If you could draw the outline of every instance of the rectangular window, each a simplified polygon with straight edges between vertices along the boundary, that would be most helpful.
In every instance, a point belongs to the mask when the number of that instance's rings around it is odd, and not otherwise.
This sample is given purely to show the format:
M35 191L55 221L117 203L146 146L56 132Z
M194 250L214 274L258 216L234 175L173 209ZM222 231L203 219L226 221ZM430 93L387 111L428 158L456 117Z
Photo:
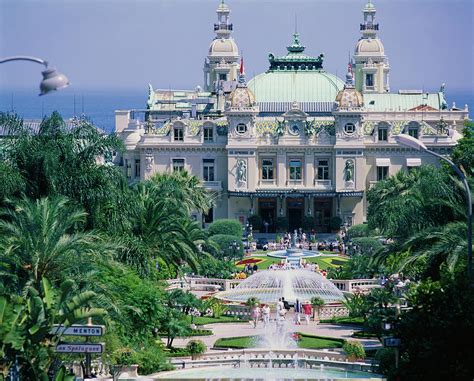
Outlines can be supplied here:
M131 164L129 160L127 159L125 159L126 175L128 179L131 179L132 174L131 171Z
M213 221L213 208L210 208L208 212L203 214L203 222L207 224L212 223Z
M184 139L184 130L181 128L175 128L174 131L174 141L183 141Z
M182 171L186 170L185 169L185 160L183 159L173 159L172 164L173 162L173 172Z
M320 180L328 180L329 178L329 160L325 159L320 159L322 160L318 160L317 165L317 179Z
M261 179L264 180L273 180L274 178L274 164L273 159L262 159L261 174Z
M388 132L387 128L378 128L378 141L387 141L388 139Z
M206 181L214 181L215 176L214 175L214 170L215 168L214 163L214 159L203 159L203 180Z
M418 128L416 127L410 127L408 130L408 134L413 137L417 139L418 139Z
M389 171L389 167L387 166L378 166L377 169L377 181L381 181L386 179L388 177Z
M213 128L207 127L203 129L204 137L204 142L213 142Z
M372 87L374 86L373 75L374 74L366 74L366 86L368 87Z
M294 159L289 161L289 179L293 181L301 181L302 179L302 161L298 159Z
M140 163L140 159L136 159L135 162L135 178L139 178L140 177L141 167Z
M227 75L225 74L219 74L219 80L222 81L226 81L227 79Z

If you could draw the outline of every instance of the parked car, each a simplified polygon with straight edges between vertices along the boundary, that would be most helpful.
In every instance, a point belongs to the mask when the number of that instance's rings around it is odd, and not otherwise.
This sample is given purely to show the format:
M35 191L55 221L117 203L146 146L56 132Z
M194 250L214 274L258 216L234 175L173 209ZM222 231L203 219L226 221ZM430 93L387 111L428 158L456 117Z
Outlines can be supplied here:
M256 242L256 248L264 251L268 250L268 240L264 238L258 238Z

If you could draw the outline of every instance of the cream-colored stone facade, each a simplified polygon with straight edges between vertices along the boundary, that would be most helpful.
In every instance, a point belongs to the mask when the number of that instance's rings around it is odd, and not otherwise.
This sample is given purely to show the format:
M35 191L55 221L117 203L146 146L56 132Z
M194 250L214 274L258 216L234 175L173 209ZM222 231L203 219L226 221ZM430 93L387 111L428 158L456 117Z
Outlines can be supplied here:
M303 226L304 221L312 221L312 227L319 231L328 231L330 219L336 216L341 218L344 224L357 224L365 221L367 208L366 191L378 181L401 170L425 164L438 164L434 157L397 145L394 138L397 134L406 133L417 137L431 149L441 154L448 154L459 138L464 120L468 118L468 110L447 106L443 89L434 95L411 91L388 94L388 63L382 43L376 36L375 11L373 4L365 6L361 40L357 41L354 60L350 62L345 83L322 70L322 55L316 58L303 55L304 49L297 34L285 57L270 56L270 69L247 84L242 63L238 64L238 50L231 36L232 26L229 22L229 8L223 2L217 10L218 22L214 27L216 34L204 66L205 81L204 90L152 90L151 85L147 110L125 110L116 112L116 131L123 139L127 150L119 160L130 181L146 179L160 171L186 170L202 180L204 185L215 197L215 206L208 216L195 216L205 224L220 218L235 218L244 223L251 214L259 214L272 232L285 216L290 230ZM291 96L285 87L295 86L294 77L312 79L299 83L298 88L292 88L298 101L288 102ZM372 66L376 67L372 86L366 76ZM226 68L226 76L218 76ZM310 87L321 85L320 90Z

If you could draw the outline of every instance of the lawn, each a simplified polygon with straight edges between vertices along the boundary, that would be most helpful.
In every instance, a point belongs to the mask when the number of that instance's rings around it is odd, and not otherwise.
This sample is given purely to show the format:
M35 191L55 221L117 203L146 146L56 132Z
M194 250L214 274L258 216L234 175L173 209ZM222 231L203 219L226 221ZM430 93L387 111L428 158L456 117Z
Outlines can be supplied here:
M347 264L348 258L335 255L333 256L329 256L309 258L306 260L311 263L317 263L321 270L326 269L333 267L345 266ZM254 256L256 257L249 256L244 258L246 259L253 258L262 260L257 264L259 270L266 269L273 263L278 263L282 260L279 258L275 258L267 256ZM237 269L243 269L245 265L237 265Z
M194 317L193 322L197 325L213 324L218 323L227 323L244 322L248 320L242 319L238 319L234 317L224 316L222 316L218 318L203 316L198 316L200 317ZM186 318L187 318L190 323L192 317L188 315Z
M344 339L337 339L326 337L316 336L304 334L299 333L300 339L298 343L298 347L308 349L316 349L337 348L341 348L344 343ZM253 348L259 336L245 336L243 337L238 337L222 338L217 340L214 345L215 348L225 348L238 349Z

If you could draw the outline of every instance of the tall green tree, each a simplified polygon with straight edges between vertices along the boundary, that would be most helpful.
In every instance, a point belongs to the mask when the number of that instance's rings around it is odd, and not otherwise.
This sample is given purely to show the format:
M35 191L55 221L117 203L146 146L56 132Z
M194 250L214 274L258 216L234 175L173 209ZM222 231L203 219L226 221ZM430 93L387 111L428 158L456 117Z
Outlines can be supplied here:
M95 295L92 291L78 293L73 280L64 281L58 289L52 286L48 280L44 277L39 280L39 288L32 286L27 287L23 296L9 295L0 296L0 363L6 374L12 365L17 360L20 367L20 378L26 380L36 380L45 381L49 380L47 373L54 357L54 349L61 339L61 333L52 332L54 324L64 327L67 327L75 323L85 323L87 318L104 316L105 312L103 309L91 308L90 304Z
M35 200L23 198L15 203L11 202L0 211L0 274L4 280L3 285L8 290L18 293L31 283L38 289L41 281L45 277L56 283L63 281L71 277L80 277L87 272L93 269L96 262L100 260L104 260L113 249L103 238L92 231L85 232L83 228L86 221L86 212L71 205L65 197L54 197Z
M4 196L12 197L22 190L30 198L37 199L48 196L63 195L80 204L88 213L88 226L95 227L111 223L101 216L102 208L111 206L110 201L120 197L120 191L125 178L119 168L104 163L104 158L111 157L113 152L120 151L123 146L119 138L115 134L105 135L85 120L76 120L73 128L68 128L62 118L57 112L53 112L50 117L45 117L37 131L25 126L20 118L9 114L0 113L0 125L9 133L2 141L3 159L8 167L0 168L0 179L13 170L22 177L17 179L9 186L11 194L7 194L8 188L3 191Z

